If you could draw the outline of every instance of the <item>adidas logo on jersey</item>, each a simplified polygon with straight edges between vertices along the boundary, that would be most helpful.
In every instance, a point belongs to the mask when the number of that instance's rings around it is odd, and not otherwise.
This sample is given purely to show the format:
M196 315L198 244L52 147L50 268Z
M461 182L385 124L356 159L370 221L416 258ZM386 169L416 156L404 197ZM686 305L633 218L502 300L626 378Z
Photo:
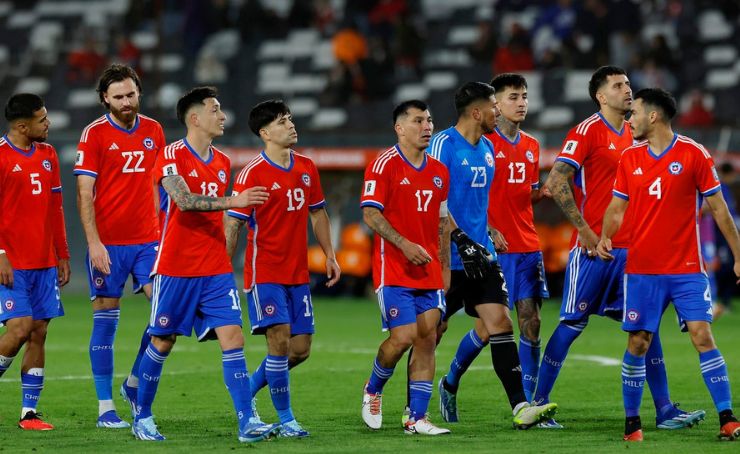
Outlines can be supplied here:
M276 190L281 188L281 186L276 182L274 182L271 188L271 190Z
M19 164L16 164L12 171L13 172L18 172L22 171L21 166L20 168Z
M495 158L505 158L504 152L500 151L495 155Z
M410 185L410 180L409 182L408 178L404 177L403 181L402 179L400 183L402 185Z
M461 164L461 165L466 166L470 165L469 164L466 158L464 158Z
M119 149L118 145L115 142L110 145L109 150L119 150Z
M190 177L198 177L198 174L196 170L194 168L189 174Z
M642 171L641 167L639 167L633 171L633 175L643 175L643 171Z
M616 150L616 148L614 144L612 143L610 143L609 149L612 150Z

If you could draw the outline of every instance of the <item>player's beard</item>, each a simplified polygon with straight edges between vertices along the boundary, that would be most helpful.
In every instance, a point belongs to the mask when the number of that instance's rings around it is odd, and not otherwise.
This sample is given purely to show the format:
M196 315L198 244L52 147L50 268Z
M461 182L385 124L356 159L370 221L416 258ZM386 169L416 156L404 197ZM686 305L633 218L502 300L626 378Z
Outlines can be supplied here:
M114 108L111 104L110 109L110 113L117 119L121 122L125 124L132 124L135 120L139 110L139 104L135 105L130 105L127 111L121 110Z

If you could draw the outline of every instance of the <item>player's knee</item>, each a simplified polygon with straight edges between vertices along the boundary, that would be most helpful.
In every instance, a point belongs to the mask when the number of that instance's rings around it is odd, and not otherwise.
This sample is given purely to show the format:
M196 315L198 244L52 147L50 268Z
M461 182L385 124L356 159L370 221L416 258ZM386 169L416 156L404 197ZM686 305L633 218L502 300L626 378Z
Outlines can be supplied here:
M36 343L43 344L46 340L48 329L48 323L34 323L30 335L30 340Z
M152 345L161 353L167 353L171 351L177 339L175 335L169 335L163 336L151 335L151 341Z
M31 317L24 317L16 319L12 319L6 322L7 330L5 336L12 341L13 346L18 349L29 340L33 329L33 323Z
M306 348L298 351L291 351L289 354L289 364L291 368L296 366L307 360L310 355L310 348Z
M695 329L690 332L692 341L697 351L701 353L715 349L716 347L711 330L708 326Z
M637 331L635 332L631 332L628 339L628 350L632 355L639 356L644 356L647 352L651 343L652 335L645 331Z
M539 337L541 325L541 319L538 313L534 314L531 314L526 317L520 317L519 321L519 325L520 331L528 340L532 341L536 341Z

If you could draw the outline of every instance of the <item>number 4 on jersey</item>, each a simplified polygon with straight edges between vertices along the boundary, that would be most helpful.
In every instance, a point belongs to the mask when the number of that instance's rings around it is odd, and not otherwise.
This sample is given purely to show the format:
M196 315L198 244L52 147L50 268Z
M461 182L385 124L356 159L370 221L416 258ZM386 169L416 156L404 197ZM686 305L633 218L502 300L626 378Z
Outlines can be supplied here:
M659 201L662 197L662 194L661 177L659 177L649 186L648 191L649 195L651 195L656 196Z

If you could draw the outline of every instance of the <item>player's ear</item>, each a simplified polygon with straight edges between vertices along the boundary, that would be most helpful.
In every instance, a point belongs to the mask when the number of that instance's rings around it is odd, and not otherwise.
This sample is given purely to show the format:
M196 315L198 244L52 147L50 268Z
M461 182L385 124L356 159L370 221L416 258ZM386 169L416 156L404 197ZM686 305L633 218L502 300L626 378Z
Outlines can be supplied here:
M261 128L259 131L259 135L262 140L266 142L269 141L269 137L270 137L269 131L265 128Z
M399 137L402 135L403 129L402 125L398 122L397 121L394 125L394 129L396 133Z

